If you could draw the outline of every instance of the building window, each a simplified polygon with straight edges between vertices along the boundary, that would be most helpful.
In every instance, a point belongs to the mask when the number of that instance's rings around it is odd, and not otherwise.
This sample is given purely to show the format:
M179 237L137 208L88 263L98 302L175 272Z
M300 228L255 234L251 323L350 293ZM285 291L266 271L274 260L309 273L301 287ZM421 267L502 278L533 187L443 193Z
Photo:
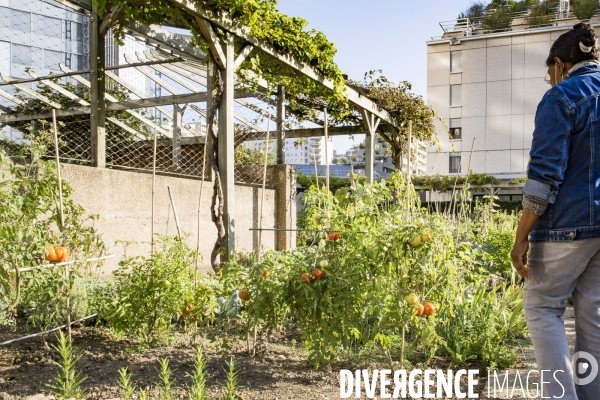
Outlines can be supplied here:
M460 106L461 104L461 85L450 85L450 106Z
M449 156L449 173L460 173L461 171L461 155L451 154Z
M31 14L26 12L10 9L10 24L4 26L9 26L13 29L23 32L30 33L31 31Z
M51 70L60 71L59 63L63 62L63 56L61 52L53 51L45 49L44 52L44 69ZM70 68L70 64L66 66Z
M462 72L461 57L462 52L460 51L451 51L450 54L450 72L453 73L458 72Z
M455 140L462 139L462 128L461 119L459 118L452 118L449 125L450 131L450 136Z
M12 49L12 63L29 66L31 65L31 49L29 46L25 46L13 44Z
M56 18L52 18L44 16L33 14L34 32L38 34L42 34L45 36L52 37L60 39L63 36L62 31L62 20Z

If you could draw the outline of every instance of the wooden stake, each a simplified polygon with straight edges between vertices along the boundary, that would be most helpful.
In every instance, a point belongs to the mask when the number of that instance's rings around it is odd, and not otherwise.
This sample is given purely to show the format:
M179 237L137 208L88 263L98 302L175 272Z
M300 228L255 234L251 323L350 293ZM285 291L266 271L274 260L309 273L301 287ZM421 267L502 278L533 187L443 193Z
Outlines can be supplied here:
M326 193L329 194L329 172L328 151L328 125L327 108L325 107L323 111L324 115L324 126L325 150L325 154L326 184Z
M153 149L153 160L152 179L152 183L151 206L151 255L153 258L154 252L154 225L155 197L156 175L156 163L157 141L157 132L155 126L154 130Z
M259 221L259 234L258 239L257 260L260 264L261 256L262 234L262 227L263 211L265 199L266 182L267 172L268 158L269 144L270 122L270 115L267 121L266 142L265 146L264 159L263 180L262 185L262 194ZM255 334L256 337L256 331Z
M64 246L64 218L63 199L62 184L59 154L59 148L57 127L56 114L56 110L52 109L52 115L54 136L55 154L59 196L59 205L60 223L61 239ZM65 301L67 314L66 320L67 324L67 330L70 341L71 339L71 324L70 301L69 296L71 291L68 290L65 297ZM69 283L69 265L65 265L65 277ZM70 283L68 288L70 289Z
M170 188L170 186L167 186L170 199L171 206L173 210L176 227L178 234L179 239L181 239L181 232L177 215L175 204L173 199L172 192Z

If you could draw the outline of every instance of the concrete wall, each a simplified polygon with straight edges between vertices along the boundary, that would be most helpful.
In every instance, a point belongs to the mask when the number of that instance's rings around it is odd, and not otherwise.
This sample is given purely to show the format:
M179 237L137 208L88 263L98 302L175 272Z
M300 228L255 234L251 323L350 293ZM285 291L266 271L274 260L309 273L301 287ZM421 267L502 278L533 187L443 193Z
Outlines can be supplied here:
M116 241L137 241L141 244L129 246L127 255L150 255L152 175L108 169L102 169L73 165L64 165L63 176L74 189L72 199L83 206L89 213L98 214L102 217L95 225L109 248L109 253L118 256L107 261L102 272L108 274L117 267L117 263L123 254L123 246ZM182 233L187 234L186 242L195 250L197 234L197 217L198 203L201 181L162 176L157 176L155 198L155 233L176 235L177 231L167 189L170 185ZM236 210L236 250L242 252L250 252L257 246L258 232L248 230L253 227L257 227L260 213L261 189L247 186L235 186ZM210 206L212 194L212 182L204 182L201 210L201 236L200 247L203 257L203 271L209 271L210 256L217 232L210 215ZM276 191L268 188L265 193L264 215L262 224L264 228L274 228L276 224ZM276 248L276 238L274 232L264 231L262 237L263 248L272 249Z
M465 174L468 169L471 147L475 138L474 150L471 162L471 170L478 173L487 173L502 177L516 177L525 175L534 126L534 118L537 105L550 86L543 81L546 73L545 59L554 40L566 30L553 30L549 32L517 32L499 37L481 36L461 40L460 44L452 45L448 43L428 43L428 85L427 102L448 124L450 118L462 118L462 139L452 142L441 124L435 123L442 150L436 155L437 146L431 146L428 150L428 174L449 174L449 155L454 151L461 156L461 173ZM462 51L461 72L450 72L450 51ZM450 85L461 85L462 97L460 106L450 106Z

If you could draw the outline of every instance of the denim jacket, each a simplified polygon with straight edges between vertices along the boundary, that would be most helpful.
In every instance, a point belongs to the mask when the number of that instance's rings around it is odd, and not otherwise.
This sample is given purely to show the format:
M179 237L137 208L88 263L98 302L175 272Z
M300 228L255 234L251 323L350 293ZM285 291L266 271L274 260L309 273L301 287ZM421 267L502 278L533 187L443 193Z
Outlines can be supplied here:
M549 206L536 223L530 235L530 242L565 241L600 237L600 65L594 64L584 66L573 71L569 77L546 92L538 106L535 118L535 126L527 174L528 180L523 189L524 194L548 202Z

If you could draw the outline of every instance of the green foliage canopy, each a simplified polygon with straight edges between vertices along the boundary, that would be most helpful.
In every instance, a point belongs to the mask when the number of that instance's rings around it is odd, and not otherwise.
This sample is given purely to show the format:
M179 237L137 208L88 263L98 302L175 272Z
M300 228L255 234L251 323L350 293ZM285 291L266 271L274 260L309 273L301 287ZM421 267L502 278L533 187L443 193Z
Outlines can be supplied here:
M302 18L290 17L278 11L276 7L277 0L256 0L246 1L224 0L192 0L193 5L211 12L218 17L230 18L234 23L245 27L249 35L266 42L284 55L290 55L309 65L334 82L335 86L334 90L330 90L269 55L255 50L242 64L237 72L247 85L256 86L258 77L264 78L274 87L279 84L286 87L291 111L302 118L313 114L303 100L317 101L327 105L332 117L344 118L348 113L343 74L333 59L336 53L336 48L322 32L307 28L308 22ZM122 38L127 21L138 21L144 24L167 24L192 31L193 42L209 55L207 42L203 37L195 18L175 3L167 0L143 0L134 2L122 0L98 0L94 2L98 8L101 17L108 15L110 11L118 7L122 7L116 29ZM218 37L224 37L226 32L218 28L214 30ZM243 43L237 39L235 45L236 53L242 48Z

